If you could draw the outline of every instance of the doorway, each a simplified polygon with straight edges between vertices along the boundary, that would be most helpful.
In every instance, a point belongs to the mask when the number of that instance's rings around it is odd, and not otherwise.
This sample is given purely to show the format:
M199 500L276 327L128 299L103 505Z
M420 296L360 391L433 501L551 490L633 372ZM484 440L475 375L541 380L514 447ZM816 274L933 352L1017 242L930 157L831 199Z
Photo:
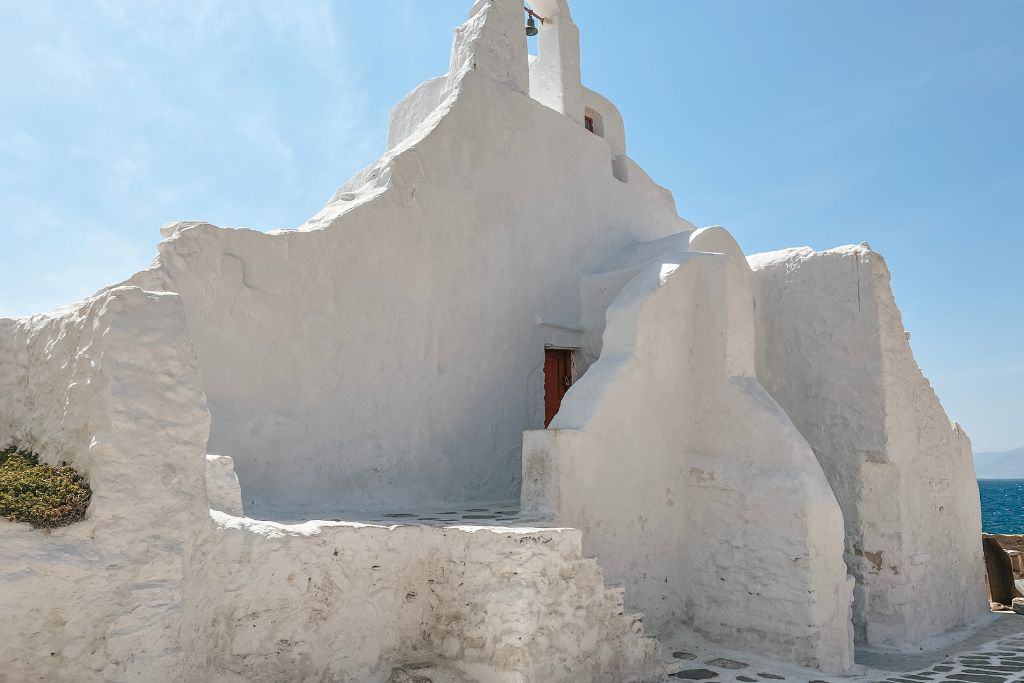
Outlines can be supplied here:
M572 351L568 349L545 348L544 374L545 428L549 425L554 416L558 413L562 399L572 383Z

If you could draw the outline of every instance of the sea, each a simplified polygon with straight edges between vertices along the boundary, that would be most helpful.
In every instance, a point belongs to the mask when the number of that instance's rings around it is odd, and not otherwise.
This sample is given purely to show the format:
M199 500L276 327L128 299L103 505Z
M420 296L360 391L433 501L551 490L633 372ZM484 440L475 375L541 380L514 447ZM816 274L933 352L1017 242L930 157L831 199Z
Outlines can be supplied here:
M1012 534L1024 534L1024 479L978 479L980 493L983 531L989 533Z

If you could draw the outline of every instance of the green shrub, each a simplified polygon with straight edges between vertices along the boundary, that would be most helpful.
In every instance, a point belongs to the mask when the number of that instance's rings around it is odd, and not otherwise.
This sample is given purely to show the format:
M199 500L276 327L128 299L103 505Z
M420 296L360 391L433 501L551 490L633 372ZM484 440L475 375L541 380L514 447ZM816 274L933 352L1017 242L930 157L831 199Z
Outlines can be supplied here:
M91 490L81 475L64 463L56 467L40 463L37 454L12 448L0 451L0 515L11 521L26 522L38 528L51 528L69 525L84 518L91 496Z

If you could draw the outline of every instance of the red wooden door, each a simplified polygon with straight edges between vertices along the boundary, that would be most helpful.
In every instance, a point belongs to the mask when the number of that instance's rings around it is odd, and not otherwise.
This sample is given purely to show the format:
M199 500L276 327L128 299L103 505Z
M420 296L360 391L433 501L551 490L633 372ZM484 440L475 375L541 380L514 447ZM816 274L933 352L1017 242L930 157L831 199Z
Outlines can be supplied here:
M544 426L547 427L560 408L560 403L572 382L571 351L563 349L545 349L544 378L545 408L545 419Z

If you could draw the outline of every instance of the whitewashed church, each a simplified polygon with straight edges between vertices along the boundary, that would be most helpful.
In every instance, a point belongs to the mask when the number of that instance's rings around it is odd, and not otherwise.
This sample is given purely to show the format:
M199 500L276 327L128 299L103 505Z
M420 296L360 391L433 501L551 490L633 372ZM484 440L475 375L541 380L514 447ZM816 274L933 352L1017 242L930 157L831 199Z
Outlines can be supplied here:
M968 438L946 414L912 355L882 257L865 244L816 252L804 247L748 256L723 227L697 228L678 216L674 198L630 159L624 122L612 101L581 84L579 32L563 0L478 0L455 33L448 74L426 81L392 109L386 153L350 180L305 225L269 233L185 221L164 225L157 260L127 281L56 312L0 321L0 443L29 447L50 462L66 461L86 475L94 493L86 520L48 533L0 519L0 680L98 681L606 682L666 680L671 644L689 638L831 674L855 674L854 647L900 649L971 627L987 614L978 494ZM538 34L539 55L529 55L524 24Z

